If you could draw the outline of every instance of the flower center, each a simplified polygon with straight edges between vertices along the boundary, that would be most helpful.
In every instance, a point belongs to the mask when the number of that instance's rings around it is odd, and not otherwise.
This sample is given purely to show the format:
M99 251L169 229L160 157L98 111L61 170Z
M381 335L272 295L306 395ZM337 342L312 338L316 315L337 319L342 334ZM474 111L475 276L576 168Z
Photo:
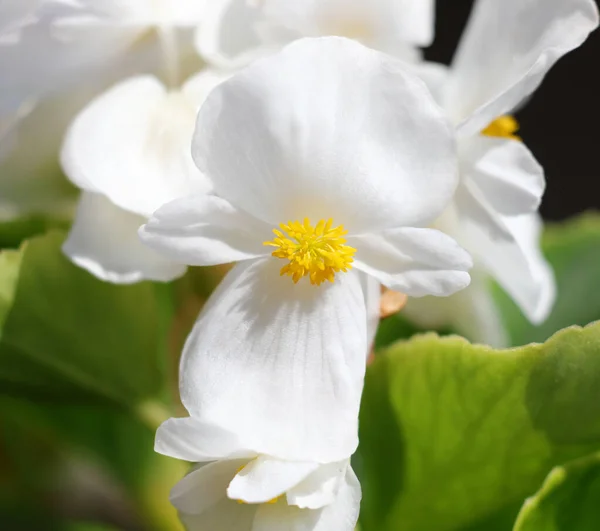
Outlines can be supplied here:
M513 140L522 141L521 137L515 134L520 128L517 120L512 115L504 115L491 122L482 132L483 135L493 137L507 138Z
M272 256L290 261L281 270L279 274L291 276L295 284L304 276L308 276L312 285L319 285L326 280L334 283L335 273L346 272L350 269L356 249L346 245L346 240L342 237L347 234L342 225L332 228L333 220L320 220L314 228L307 217L303 223L296 221L280 224L281 231L274 228L275 239L264 243L264 245L275 247Z

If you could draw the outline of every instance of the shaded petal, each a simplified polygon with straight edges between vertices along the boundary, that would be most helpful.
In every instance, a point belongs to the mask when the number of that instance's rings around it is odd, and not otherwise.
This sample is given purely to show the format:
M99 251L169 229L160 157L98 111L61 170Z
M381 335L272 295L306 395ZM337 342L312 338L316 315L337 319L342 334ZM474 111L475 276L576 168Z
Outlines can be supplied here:
M498 138L490 138L482 136L466 138L461 144L461 160L463 176L476 186L484 197L491 208L504 215L517 215L531 213L538 209L546 186L543 168L538 163L530 151L522 142Z
M365 299L359 275L354 272L339 274L333 284L314 286L305 278L295 285L289 277L280 277L281 261L272 257L239 263L226 277L207 303L185 346L180 373L181 398L190 413L208 421L218 423L234 432L251 447L261 453L284 459L304 461L335 461L351 455L357 444L357 419L365 369L365 354L367 349Z
M277 498L302 481L319 467L318 463L308 462L283 461L264 456L259 456L238 472L229 485L227 493L230 498L244 501L248 503L265 503Z
M156 79L150 76L144 76L127 80L115 86L95 100L79 114L69 129L63 147L61 158L65 173L75 184L84 189L104 194L120 207L142 215L148 216L161 205L171 200L189 193L209 190L210 185L196 168L191 157L190 144L198 105L181 93L168 93L166 88Z
M354 531L357 522L360 508L361 492L360 485L352 469L348 467L345 481L340 489L335 502L319 510L302 509L292 506L288 506L280 502L273 505L265 504L260 506L257 511L252 531Z
M171 492L170 499L172 503L179 511L193 515L199 515L218 504L227 498L227 488L232 479L236 474L239 468L244 466L248 463L248 459L236 459L232 460L224 460L207 463L195 468L174 486Z
M494 119L513 110L538 87L548 71L560 57L581 45L598 24L598 11L593 0L533 0L525 2L521 0L478 0L461 42L452 66L452 76L447 87L444 105L459 126L460 134L471 135L483 130Z
M193 417L172 418L162 423L156 432L155 451L164 455L191 462L205 462L226 459L246 458L246 461L256 456L256 452L244 447L243 443L236 434L220 427L215 424L210 424ZM235 473L230 476L231 481Z
M208 195L196 195L176 200L160 208L140 231L140 237L144 243L172 259L185 264L203 266L234 262L264 256L270 254L269 248L262 243L273 238L270 226L238 209L219 197Z
M467 272L472 266L472 258L453 239L441 232L433 229L405 228L385 231L380 234L370 234L349 238L349 245L356 247L358 251L356 255L355 267L375 277L388 288L401 292L413 297L419 297L427 295L448 296L468 286L470 278Z
M180 512L179 516L188 531L252 531L255 517L257 510L257 505L242 504L228 498L224 498L211 507L205 510L200 514L191 514Z
M80 200L74 222L68 237L63 246L64 253L75 263L102 280L115 283L126 284L145 280L170 281L184 274L186 267L166 259L158 253L142 244L138 236L138 230L145 220L142 216L123 210L101 195L84 191Z
M309 475L301 482L288 491L286 497L288 504L296 506L300 508L318 509L335 502L337 496L345 478L346 474L346 470L349 466L349 461L345 460L335 463L331 463L319 466L319 468Z
M405 64L346 39L330 38L298 40L278 54L255 63L214 90L200 111L193 143L193 154L198 166L213 182L217 194L249 213L272 224L309 218L314 222L331 218L355 234L381 228L427 223L441 213L455 191L457 178L453 133L422 81L407 71Z

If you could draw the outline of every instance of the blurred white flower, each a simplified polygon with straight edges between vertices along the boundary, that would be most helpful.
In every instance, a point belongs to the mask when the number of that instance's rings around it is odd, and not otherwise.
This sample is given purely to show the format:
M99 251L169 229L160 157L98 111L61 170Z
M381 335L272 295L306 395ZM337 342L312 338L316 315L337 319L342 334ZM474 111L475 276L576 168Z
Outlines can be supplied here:
M253 432L266 438L265 452L277 456L279 446L296 448L296 458L337 460L352 453L356 444L356 427L367 348L373 334L371 313L378 281L412 295L448 295L468 286L471 258L450 237L423 227L443 211L454 192L458 177L452 131L420 79L404 70L403 63L350 40L332 37L297 41L276 55L260 60L216 88L199 111L192 153L200 169L212 182L215 195L198 195L172 202L158 210L140 232L143 241L173 260L200 266L239 261L207 303L186 345L182 369L182 387L195 387L197 404L186 405L191 413L209 422L222 422L251 439Z
M62 134L73 116L92 98L116 82L133 74L152 73L161 77L169 86L177 87L182 80L200 67L201 61L193 49L193 33L204 10L204 2L197 0L163 0L151 2L142 0L20 0L1 2L0 7L0 177L0 218L9 218L35 211L55 211L63 208L72 196L61 181L57 162ZM35 149L30 148L35 140Z
M69 179L84 191L71 232L64 246L65 253L75 262L103 280L126 283L148 279L166 281L185 273L185 267L167 260L141 243L137 235L138 229L159 206L178 197L209 191L210 183L195 166L191 154L191 141L198 109L212 89L226 78L222 74L207 70L191 78L178 90L169 90L154 76L142 76L125 80L89 104L73 122L65 139L61 157L64 170Z
M418 46L428 46L433 41L435 0L214 0L207 6L206 15L197 34L198 51L209 61L220 67L232 67L247 63L259 56L276 51L289 42L304 37L339 36L355 39L368 46L411 61L419 57Z
M435 226L451 235L474 255L477 281L454 299L443 301L425 299L408 303L406 314L427 326L451 325L474 340L502 347L509 342L493 301L486 273L492 276L514 300L532 323L539 323L545 320L552 308L556 289L553 274L540 250L541 221L537 213L545 187L543 170L516 134L519 124L509 114L522 105L542 81L546 73L560 57L582 44L598 24L597 8L592 0L535 0L528 2L517 0L478 0L451 67L427 64L420 67L420 72L456 126L459 137L461 180L453 203Z
M204 424L191 417L167 420L157 431L155 451L165 455L199 464L172 489L171 499L188 531L228 531L232 529L243 531L275 529L301 529L305 531L354 531L360 509L361 487L347 459L325 464L308 461L298 462L274 458L245 445L235 434L221 429L217 426Z

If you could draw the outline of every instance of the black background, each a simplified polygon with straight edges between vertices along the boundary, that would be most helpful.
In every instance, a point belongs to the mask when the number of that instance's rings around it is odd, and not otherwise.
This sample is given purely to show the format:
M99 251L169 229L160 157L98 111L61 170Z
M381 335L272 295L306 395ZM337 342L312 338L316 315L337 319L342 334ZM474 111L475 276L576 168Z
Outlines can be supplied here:
M544 217L550 220L560 220L590 209L600 209L600 30L596 30L583 46L560 59L547 76L528 104L517 115L521 126L520 135L546 170L547 190L541 209ZM442 0L437 2L436 39L432 47L426 50L426 59L449 64L470 12L472 0Z

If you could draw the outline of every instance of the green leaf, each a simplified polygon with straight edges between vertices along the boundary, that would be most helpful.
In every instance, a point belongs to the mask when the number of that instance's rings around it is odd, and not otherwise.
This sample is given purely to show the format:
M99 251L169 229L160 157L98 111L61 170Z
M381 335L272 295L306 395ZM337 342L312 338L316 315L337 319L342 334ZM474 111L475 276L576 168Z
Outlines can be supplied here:
M17 251L4 251L0 256L0 385L5 393L37 398L104 401L134 409L147 400L153 400L164 391L166 362L164 348L166 344L170 313L159 294L161 287L146 282L130 286L117 286L102 282L69 262L61 253L62 233L52 233L30 240Z
M503 351L472 345L462 338L427 335L396 344L379 356L368 370L362 409L360 459L364 497L362 516L362 531L435 531L508 529L525 498L535 492L553 466L592 453L600 448L600 329L599 323L584 329L574 328L563 331L544 344Z
M39 215L35 215L13 220L0 222L0 249L12 248L15 249L19 247L24 240L44 234L50 230L55 229L67 229L70 224L69 220L65 217L55 217Z
M600 454L595 454L552 470L540 491L534 496L527 500L517 520L514 531L597 531L600 525Z
M543 250L555 272L558 288L558 297L554 308L548 319L540 326L532 325L522 314L518 308L507 295L498 287L495 294L508 330L511 336L513 345L522 345L534 342L543 342L559 330L572 325L579 325L583 326L600 319L600 290L594 288L600 284L600 215L596 213L589 213L564 224L550 225L546 227L543 242Z

